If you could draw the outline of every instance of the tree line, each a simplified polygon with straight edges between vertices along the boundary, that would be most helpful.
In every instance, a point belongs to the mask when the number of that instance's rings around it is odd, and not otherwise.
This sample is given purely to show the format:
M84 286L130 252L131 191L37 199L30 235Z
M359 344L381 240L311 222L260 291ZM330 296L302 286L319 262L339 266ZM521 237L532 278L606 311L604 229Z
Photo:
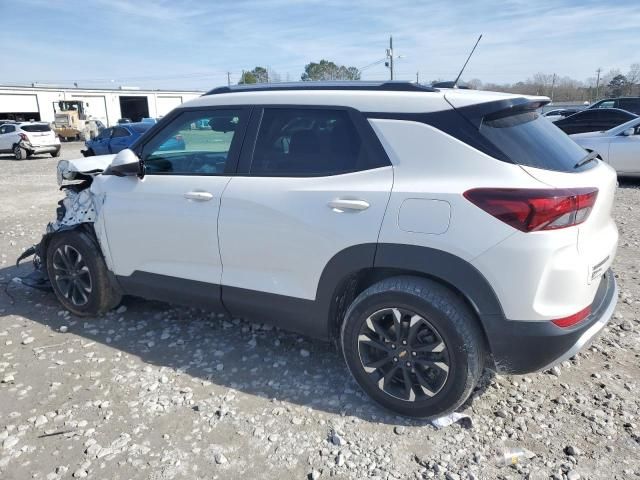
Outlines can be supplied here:
M520 94L549 96L556 102L581 101L594 101L599 98L640 95L640 63L633 63L625 74L618 69L613 69L598 78L594 76L582 81L566 76L560 77L554 74L538 73L525 80L514 83L500 83L484 82L476 78L460 84L476 89L500 91ZM332 61L323 59L318 62L311 62L306 64L299 80L306 81L361 80L361 73L358 67L339 65ZM244 71L238 83L243 84L278 82L283 80L278 73L261 66L257 66L251 70ZM432 82L447 80L452 79L437 79Z

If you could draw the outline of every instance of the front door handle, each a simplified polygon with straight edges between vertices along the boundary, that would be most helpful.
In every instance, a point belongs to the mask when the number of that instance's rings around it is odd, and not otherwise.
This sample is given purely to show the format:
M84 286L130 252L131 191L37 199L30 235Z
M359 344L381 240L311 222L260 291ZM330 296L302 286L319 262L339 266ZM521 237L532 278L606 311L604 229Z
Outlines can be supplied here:
M362 211L368 209L370 205L369 203L363 200L353 199L339 199L328 202L328 206L337 213L342 213L346 211L354 211L352 212Z
M187 200L204 201L208 201L213 199L213 194L210 193L205 191L191 191L184 194L184 198L189 199Z

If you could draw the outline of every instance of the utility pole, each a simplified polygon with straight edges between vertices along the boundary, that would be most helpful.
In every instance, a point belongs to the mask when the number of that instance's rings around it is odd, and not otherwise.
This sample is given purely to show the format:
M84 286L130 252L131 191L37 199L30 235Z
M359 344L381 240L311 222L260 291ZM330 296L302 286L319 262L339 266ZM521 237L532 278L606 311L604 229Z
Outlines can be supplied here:
M554 72L552 80L551 93L551 103L553 103L554 99L554 92L556 79L556 75Z
M420 71L416 72L416 84L419 84L419 72Z
M230 87L230 72L227 72L228 87L229 85Z
M595 102L596 101L597 101L599 97L599 83L600 75L602 70L600 66L596 71L597 75L596 90Z
M392 36L390 36L389 41L389 47L386 51L386 56L387 60L384 65L390 69L390 80L394 80L394 68L393 61L394 63L393 45Z

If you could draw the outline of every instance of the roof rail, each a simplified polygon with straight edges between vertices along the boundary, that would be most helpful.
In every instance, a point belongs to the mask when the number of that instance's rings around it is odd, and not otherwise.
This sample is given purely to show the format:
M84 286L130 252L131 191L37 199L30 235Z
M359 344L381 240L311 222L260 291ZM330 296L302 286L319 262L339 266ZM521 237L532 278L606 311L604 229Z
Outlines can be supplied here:
M439 91L434 88L406 81L387 81L383 82L361 81L301 81L297 82L289 82L258 84L244 84L232 86L225 86L214 88L203 95L213 95L227 93L233 93L263 91L304 90L355 90L378 91L430 92L434 92Z

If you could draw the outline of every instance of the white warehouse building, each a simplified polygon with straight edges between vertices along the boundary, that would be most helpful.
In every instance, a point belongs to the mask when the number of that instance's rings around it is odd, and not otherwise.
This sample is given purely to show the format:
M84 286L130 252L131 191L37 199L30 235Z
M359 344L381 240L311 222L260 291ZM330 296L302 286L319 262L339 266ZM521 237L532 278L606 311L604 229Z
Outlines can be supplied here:
M0 119L29 120L53 122L61 101L70 102L82 102L82 107L87 118L100 120L107 126L115 125L120 118L128 118L135 122L145 117L160 117L165 115L175 107L200 95L204 92L169 90L145 90L132 87L123 87L112 89L62 87L33 84L32 86L8 86L0 85Z

